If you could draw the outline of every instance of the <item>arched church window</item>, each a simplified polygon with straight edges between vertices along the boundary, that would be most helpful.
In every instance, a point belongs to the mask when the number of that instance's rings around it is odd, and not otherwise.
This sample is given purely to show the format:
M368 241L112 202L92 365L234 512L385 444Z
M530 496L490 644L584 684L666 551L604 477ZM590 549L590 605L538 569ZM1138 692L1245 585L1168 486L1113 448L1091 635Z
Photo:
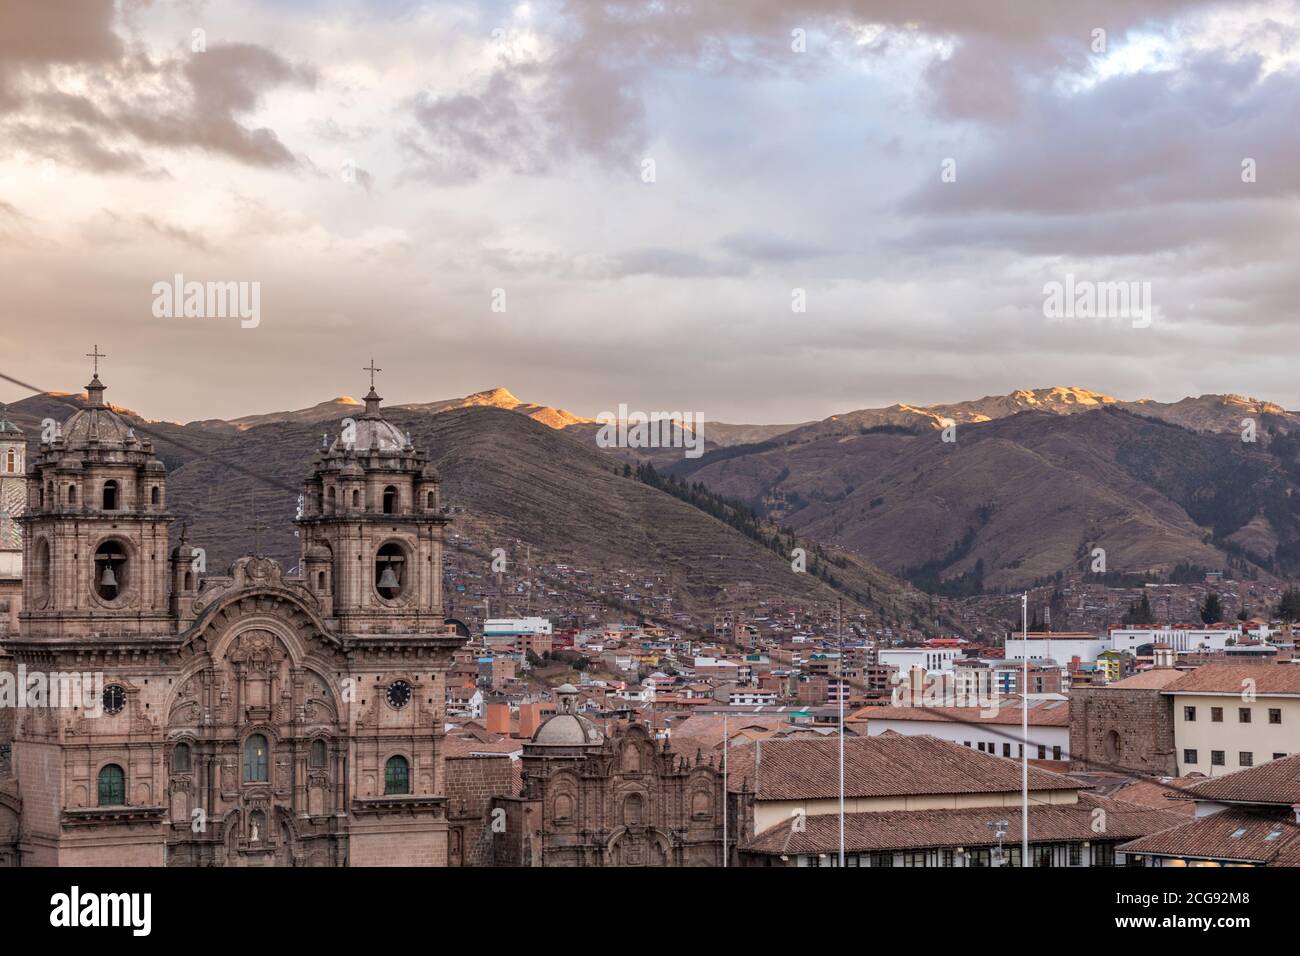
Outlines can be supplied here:
M176 772L189 772L191 769L191 749L188 744L183 742L177 744L173 750L172 759L172 769Z
M388 486L384 489L382 501L382 512L385 514L392 514L396 513L398 502L398 492L395 486Z
M118 509L119 486L117 480L109 480L104 483L102 495L102 509L106 511L113 511Z
M623 806L623 822L625 826L637 826L643 824L644 814L644 799L640 793L632 793L625 798Z
M553 806L553 816L556 821L566 821L572 819L573 809L573 799L568 795L563 793L556 796Z
M361 504L361 500L360 491L355 488L352 492L352 507L355 509L360 508Z
M405 757L399 755L389 758L385 766L384 783L384 791L385 795L410 793L409 764Z
M326 766L327 758L327 749L324 740L318 739L312 742L309 761L311 767L316 768L322 768Z
M428 491L426 499L426 508L432 511L435 507L435 493L432 491Z
M151 504L157 507L160 503L160 489L157 485L151 487Z
M125 805L125 777L123 769L115 764L109 764L101 769L98 776L97 797L98 806L120 806Z
M101 599L112 601L126 592L128 581L128 562L125 547L122 543L114 540L109 540L102 543L96 551L94 559L94 588Z
M316 586L318 591L324 591L326 588L326 575L324 571L317 571L317 581Z
M5 461L5 472L12 474L17 472L17 452L13 447L6 450Z
M267 738L261 734L253 734L246 741L244 751L244 782L268 782L269 777L268 768L268 747Z
M1117 760L1120 756L1123 748L1121 738L1118 732L1112 729L1107 734L1104 741L1104 749L1107 760L1113 762Z
M622 756L622 767L623 771L633 773L640 772L641 768L641 752L639 747L635 743L630 743L625 746Z
M69 484L67 491L67 499L69 505L75 505L77 498L76 486L73 484Z
M406 577L406 554L401 545L395 542L389 542L380 547L376 555L374 573L376 588L381 597L389 600L396 599L404 592Z
M335 512L336 498L336 491L334 487L329 487L326 493L326 502L327 504L326 513L332 514Z

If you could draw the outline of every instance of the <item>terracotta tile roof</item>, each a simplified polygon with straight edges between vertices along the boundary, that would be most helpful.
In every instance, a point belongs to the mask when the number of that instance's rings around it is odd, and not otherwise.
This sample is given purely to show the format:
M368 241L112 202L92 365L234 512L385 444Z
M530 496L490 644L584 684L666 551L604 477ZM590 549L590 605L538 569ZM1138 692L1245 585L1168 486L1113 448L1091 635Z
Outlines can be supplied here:
M1291 694L1300 696L1300 666L1287 663L1216 663L1204 664L1185 674L1178 680L1164 687L1165 693L1219 693L1235 695L1241 694L1247 680L1253 680L1255 693L1263 695L1272 694Z
M1195 803L1187 799L1180 799L1181 789L1186 787L1192 781L1186 778L1172 778L1165 782L1157 780L1135 779L1118 788L1110 795L1116 799L1149 807L1166 810L1183 817L1192 817L1195 812Z
M1300 867L1300 839L1291 839L1267 865L1273 867Z
M1170 668L1152 668L1115 682L1102 686L1106 688L1117 689L1161 689L1184 676L1188 672Z
M1012 697L1002 701L1000 706L987 711L979 707L929 707L885 706L866 708L859 712L869 722L875 720L887 720L939 721L1021 726L1022 717L1020 698ZM1068 700L1030 701L1029 722L1032 726L1069 727L1069 713Z
M991 755L926 735L906 735L889 732L873 737L845 738L845 795L855 797L1007 792L1021 789L1021 763ZM729 756L729 789L737 792L743 784L757 791L759 799L824 799L838 796L838 737L819 739L795 738L758 741L732 750ZM1029 776L1030 790L1062 790L1079 788L1082 784L1061 774L1030 767Z
M501 737L494 741L481 741L471 737L449 736L443 740L442 750L444 757L463 757L481 754L511 754L522 751L524 740Z
M1200 781L1187 788L1188 795L1194 799L1229 803L1280 804L1288 807L1300 803L1300 753L1214 778Z
M684 756L693 758L698 750L706 754L721 749L723 744L724 718L719 715L704 715L694 714L680 720L674 720L671 725L670 745L673 751ZM747 730L763 732L773 731L788 725L787 719L780 715L761 715L737 714L728 716L726 720L726 732L733 742Z
M1296 826L1291 810L1263 810L1251 808L1232 808L1212 815L1200 817L1177 826L1132 841L1116 848L1122 852L1240 862L1267 863L1273 860L1284 850L1291 854L1300 838L1300 826Z
M850 852L993 846L998 842L989 822L1004 821L1009 825L1003 846L1020 842L1020 816L1019 807L994 807L848 813L845 817L845 847ZM1029 812L1030 843L1097 841L1107 839L1128 839L1165 830L1183 819L1169 812L1081 793L1077 803L1031 805ZM802 832L794 832L794 817L765 830L741 850L766 854L787 854L837 852L839 844L837 813L804 817ZM1105 810L1106 831L1101 835L1093 830L1094 809Z

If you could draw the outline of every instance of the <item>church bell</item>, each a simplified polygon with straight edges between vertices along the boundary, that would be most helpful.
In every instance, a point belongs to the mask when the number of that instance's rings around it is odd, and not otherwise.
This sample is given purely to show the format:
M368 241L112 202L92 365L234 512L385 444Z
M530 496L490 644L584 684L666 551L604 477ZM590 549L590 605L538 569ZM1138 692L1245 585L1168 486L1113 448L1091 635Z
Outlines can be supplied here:
M381 574L378 587L386 589L397 589L400 585L398 579L393 570L391 564L386 564Z
M117 581L110 564L106 564L101 579L101 585L108 587L117 587Z

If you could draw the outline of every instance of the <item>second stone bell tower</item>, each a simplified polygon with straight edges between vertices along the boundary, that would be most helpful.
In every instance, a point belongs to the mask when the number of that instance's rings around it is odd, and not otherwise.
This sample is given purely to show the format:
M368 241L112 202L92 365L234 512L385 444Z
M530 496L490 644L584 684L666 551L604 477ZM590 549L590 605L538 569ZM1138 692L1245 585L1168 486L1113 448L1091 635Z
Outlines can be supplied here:
M343 634L431 634L445 631L442 596L442 556L444 529L449 520L441 511L438 478L423 451L415 449L409 437L380 414L381 399L374 389L373 374L363 413L357 419L345 419L336 438L314 458L311 476L306 478L300 519L303 577Z
M102 637L166 635L173 631L168 589L168 528L173 518L166 509L166 468L154 454L150 440L138 438L131 426L104 402L104 386L96 373L86 388L87 404L69 417L51 441L41 443L28 471L28 493L25 515L23 616L28 637L74 637L94 640Z

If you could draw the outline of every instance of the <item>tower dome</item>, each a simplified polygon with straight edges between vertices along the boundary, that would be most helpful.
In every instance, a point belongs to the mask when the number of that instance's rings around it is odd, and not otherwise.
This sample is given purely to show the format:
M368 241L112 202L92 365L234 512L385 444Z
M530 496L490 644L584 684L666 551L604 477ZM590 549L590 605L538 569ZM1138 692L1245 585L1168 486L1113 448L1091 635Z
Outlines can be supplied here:
M60 434L66 448L83 447L93 444L106 448L124 448L138 444L130 425L105 403L103 397L105 387L96 374L87 386L87 405L73 413L63 424Z
M388 452L399 452L411 449L411 444L405 434L394 425L383 418L380 409L381 398L372 386L365 398L365 412L357 419L346 425L327 450L335 454L348 450L365 453L373 451Z

